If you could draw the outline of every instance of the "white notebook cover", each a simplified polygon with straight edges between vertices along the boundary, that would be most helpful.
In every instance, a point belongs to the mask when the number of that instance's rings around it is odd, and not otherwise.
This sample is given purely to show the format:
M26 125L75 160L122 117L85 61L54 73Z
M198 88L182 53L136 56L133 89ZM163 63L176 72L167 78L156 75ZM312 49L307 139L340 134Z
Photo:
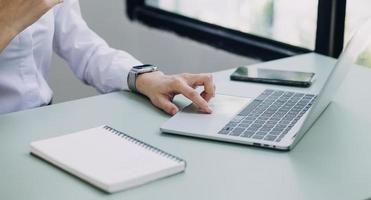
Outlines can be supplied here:
M100 127L86 130L62 136L34 142L31 143L31 153L102 189L103 190L110 193L115 192L144 184L148 182L178 173L184 171L186 166L186 162L179 158L156 148L125 134L115 130L107 126Z

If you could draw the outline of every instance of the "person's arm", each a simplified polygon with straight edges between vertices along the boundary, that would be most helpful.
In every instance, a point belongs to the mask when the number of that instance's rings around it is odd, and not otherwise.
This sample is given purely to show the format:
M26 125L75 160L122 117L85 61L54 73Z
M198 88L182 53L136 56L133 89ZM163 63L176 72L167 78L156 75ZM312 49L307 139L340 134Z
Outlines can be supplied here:
M40 17L57 4L62 1L56 0L0 0L0 53L5 49L14 37L25 29L40 18Z
M56 10L55 21L54 49L57 54L67 61L76 76L86 83L93 86L101 92L104 93L121 90L128 90L127 77L132 67L142 65L142 63L126 52L110 48L107 43L89 28L82 17L78 0L65 0L63 4ZM207 102L214 94L214 88L211 75L194 75L188 74L168 76L160 72L151 73L139 75L137 82L137 87L139 92L147 96L152 102L156 106L171 114L175 114L178 110L171 101L176 94L183 94L190 99L204 112L210 113L211 109L208 107ZM205 86L205 91L200 95L193 89L198 86Z
M55 16L55 23L54 48L55 52L67 62L71 69L78 78L89 85L93 86L102 93L106 93L121 90L128 90L126 78L130 70L133 66L142 65L142 63L129 54L127 52L110 48L106 42L93 31L88 26L82 17L78 0L66 0L56 9Z

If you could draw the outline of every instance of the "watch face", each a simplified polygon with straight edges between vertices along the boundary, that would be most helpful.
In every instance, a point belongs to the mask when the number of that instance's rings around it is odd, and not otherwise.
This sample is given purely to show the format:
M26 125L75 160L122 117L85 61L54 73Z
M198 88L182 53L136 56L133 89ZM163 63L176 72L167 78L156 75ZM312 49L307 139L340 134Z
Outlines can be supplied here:
M141 66L137 66L133 67L139 70L148 68L152 68L154 66L150 65L142 65Z
M135 66L134 68L138 74L140 74L148 72L156 71L157 69L155 66L151 65L144 65L140 66Z

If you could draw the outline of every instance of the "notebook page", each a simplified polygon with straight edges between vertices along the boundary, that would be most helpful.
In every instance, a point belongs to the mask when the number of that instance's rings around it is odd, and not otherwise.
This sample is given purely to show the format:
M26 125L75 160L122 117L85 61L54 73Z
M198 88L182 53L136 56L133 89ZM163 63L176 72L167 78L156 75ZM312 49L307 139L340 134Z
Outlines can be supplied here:
M132 180L139 177L158 173L165 170L173 168L180 165L181 163L155 153L132 142L128 141L123 138L100 127L83 131L76 133L32 143L34 146L48 157L59 163L62 163L78 173L95 180L106 185L112 185Z

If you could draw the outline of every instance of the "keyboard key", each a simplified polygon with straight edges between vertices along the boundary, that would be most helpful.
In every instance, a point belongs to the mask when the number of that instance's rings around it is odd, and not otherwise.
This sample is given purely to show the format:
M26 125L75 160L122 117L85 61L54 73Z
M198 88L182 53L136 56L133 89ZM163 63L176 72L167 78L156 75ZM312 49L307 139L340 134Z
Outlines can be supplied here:
M260 127L254 127L250 126L247 130L248 131L253 131L253 132L257 131Z
M281 120L283 116L280 117L276 116L272 116L274 117L270 118L270 121L273 121L277 123L277 122Z
M277 137L278 136L267 135L264 139L264 140L269 141L274 141Z
M238 123L244 119L246 117L238 115L234 117L231 121L232 122Z
M306 110L302 110L299 114L301 116L305 114L306 112Z
M229 132L236 126L237 126L237 123L231 123L227 124L222 130L224 134L226 132L224 131Z
M265 133L269 132L272 128L268 128L262 127L262 128L258 130L260 131L264 131Z
M224 135L228 135L230 131L222 129L222 130L217 133Z
M256 139L263 139L265 137L260 135L259 135L255 135L251 138Z
M306 94L304 98L310 98L310 99L315 97L315 95L307 94Z
M294 96L294 97L301 98L305 95L302 93L296 93Z
M303 106L297 105L296 105L290 110L293 111L298 111L302 110Z
M270 95L266 94L268 95L263 94L261 95L260 95L256 98L254 99L259 101L263 101Z
M268 134L268 132L266 131L260 131L260 130L255 134L258 135L264 136Z
M238 127L245 128L249 127L251 124L247 123L242 123L238 125Z
M299 108L294 108L289 112L297 114L298 113L303 109L301 108L305 106L303 106Z
M248 117L243 120L246 121L252 121L256 120L256 118L251 116L248 116Z
M282 128L283 129L287 127L287 123L286 125L282 124L277 124L275 127L275 128L280 129Z
M252 124L254 120L246 120L246 119L241 122L241 123Z
M238 136L242 134L245 130L244 128L237 128L233 129L231 133L229 134L233 136Z
M291 129L292 128L288 128L284 130L283 129L282 134L287 134Z
M252 101L243 111L241 111L240 115L247 115L253 111L262 101L256 100Z
M261 117L264 117L269 118L273 116L269 114L268 114L262 114Z
M261 120L257 120L253 123L256 124L262 125L266 122L265 121Z
M285 134L281 134L278 138L280 140L284 138Z
M267 124L275 124L279 121L275 120L270 120L265 123Z
M284 117L285 120L285 118L289 120L292 120L295 116L296 115L288 114Z
M267 95L268 96L274 92L275 91L271 89L267 89L264 91L263 92L261 95Z
M237 123L230 122L224 127L232 127L232 128L237 126L239 124Z
M280 124L286 124L286 125L290 123L292 121L286 120L282 120L281 119Z
M272 124L265 124L265 126L264 124L262 128L273 128L275 126Z
M262 116L257 119L258 120L266 121L270 118L268 117L266 117Z
M284 130L284 128L283 128L276 127L271 130L274 131L280 132Z
M277 136L281 134L281 131L273 131L269 132L269 135Z
M271 106L265 111L268 112L273 112L273 113L277 112L278 109L273 106Z
M276 140L276 142L280 142L284 137L286 135L280 135Z
M257 119L261 114L262 113L255 113L257 114L252 114L247 116L253 119Z
M284 94L284 91L276 91L271 95L276 96L280 96Z
M283 111L285 110L279 109L276 113L275 115L285 115L287 112L287 110Z
M272 115L276 112L274 111L266 111L262 114L267 115Z
M239 136L249 138L253 136L255 132L251 131L246 131L241 135Z

